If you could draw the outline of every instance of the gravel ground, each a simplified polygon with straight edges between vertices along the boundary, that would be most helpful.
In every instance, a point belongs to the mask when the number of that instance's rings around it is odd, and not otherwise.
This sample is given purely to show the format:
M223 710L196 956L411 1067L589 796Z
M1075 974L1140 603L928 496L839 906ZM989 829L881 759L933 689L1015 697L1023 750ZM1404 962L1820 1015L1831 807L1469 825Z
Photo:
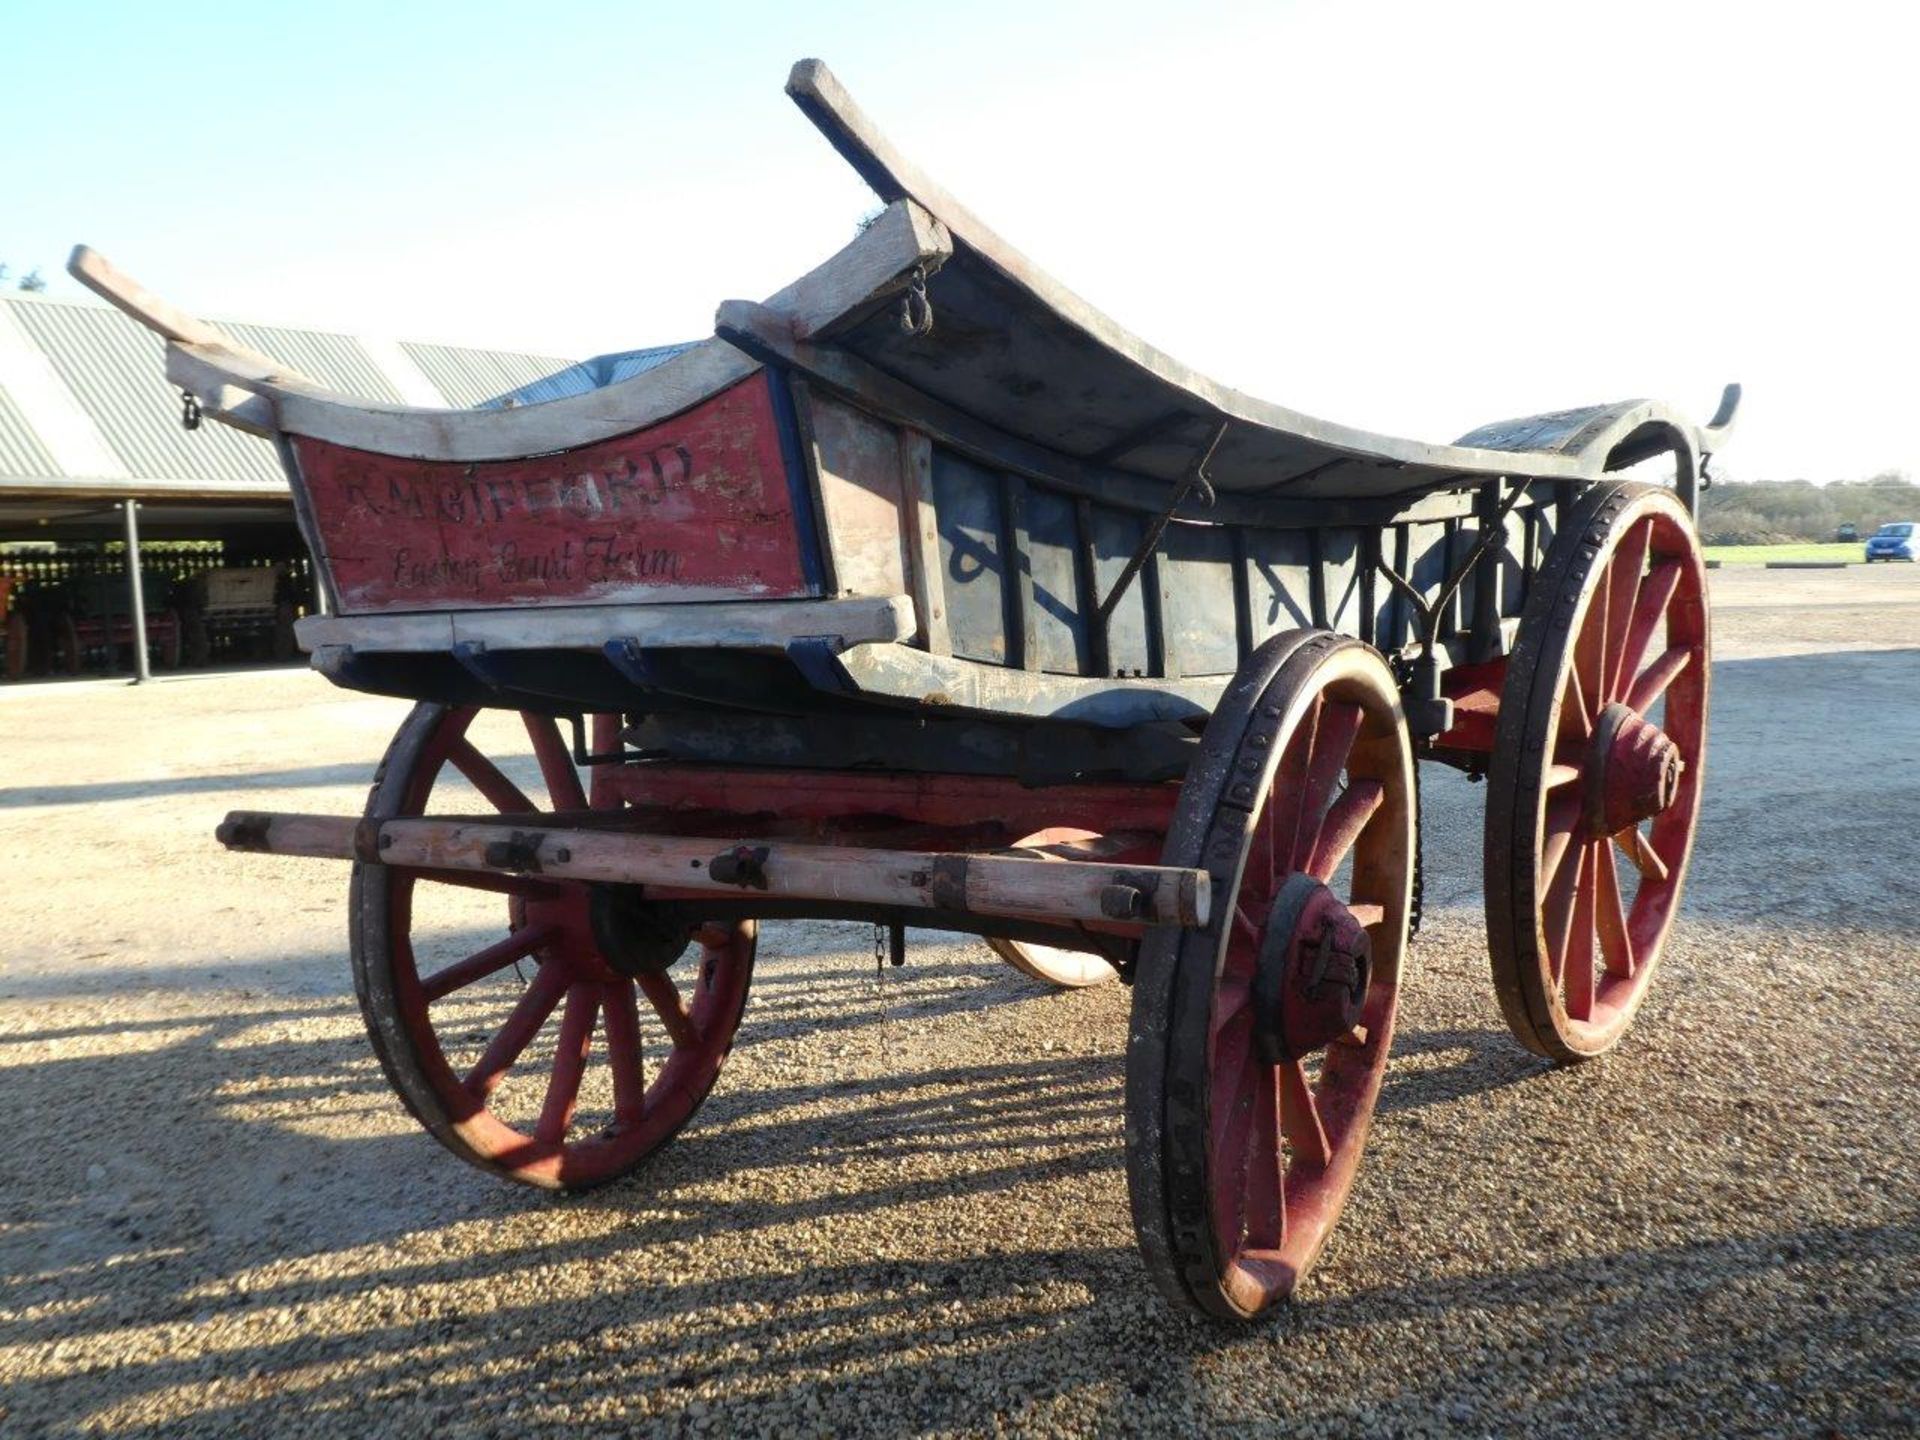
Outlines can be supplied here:
M1507 1039L1490 990L1478 912L1478 791L1447 772L1427 775L1431 909L1371 1150L1347 1213L1301 1301L1271 1324L1232 1331L1172 1314L1150 1289L1131 1247L1121 1157L1123 990L1044 994L973 944L917 936L907 968L875 982L862 930L829 925L768 926L742 1040L714 1096L684 1137L633 1180L573 1201L510 1189L444 1156L398 1109L365 1046L345 971L345 869L219 852L208 833L228 807L352 809L400 708L285 671L128 687L80 683L0 692L0 848L11 870L0 959L0 1067L15 1139L0 1152L0 1435L569 1434L1137 1433L1799 1435L1911 1433L1920 1417L1916 960L1910 880L1920 862L1920 573L1879 567L1835 572L1715 572L1720 641L1709 790L1688 910L1639 1025L1614 1055L1556 1072Z

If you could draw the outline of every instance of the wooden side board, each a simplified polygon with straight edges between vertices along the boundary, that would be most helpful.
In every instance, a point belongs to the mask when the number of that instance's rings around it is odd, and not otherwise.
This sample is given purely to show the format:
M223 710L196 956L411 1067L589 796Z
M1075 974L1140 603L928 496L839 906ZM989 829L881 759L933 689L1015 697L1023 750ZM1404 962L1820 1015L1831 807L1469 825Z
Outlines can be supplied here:
M289 432L385 455L460 462L520 458L608 439L665 419L754 372L754 360L716 339L703 343L636 377L583 394L516 409L465 411L383 405L335 393L297 371L240 344L157 297L83 245L68 263L75 278L168 340L168 377L197 396L207 416L259 433ZM934 274L953 251L947 229L921 207L905 201L888 209L835 256L770 297L801 335L831 333L835 326L863 317L898 294L914 269Z
M826 636L838 644L889 643L910 639L914 626L912 606L906 595L874 598L773 603L703 602L657 605L554 607L540 610L496 609L371 616L309 616L295 623L296 638L303 649L316 653L332 647L371 652L450 653L463 644L499 651L565 649L600 651L611 641L624 640L646 647L756 650L779 654L795 639Z
M847 595L893 595L907 592L910 564L901 521L904 502L900 442L894 428L854 407L804 386L797 386L796 408L818 498L823 539L827 550L836 593Z

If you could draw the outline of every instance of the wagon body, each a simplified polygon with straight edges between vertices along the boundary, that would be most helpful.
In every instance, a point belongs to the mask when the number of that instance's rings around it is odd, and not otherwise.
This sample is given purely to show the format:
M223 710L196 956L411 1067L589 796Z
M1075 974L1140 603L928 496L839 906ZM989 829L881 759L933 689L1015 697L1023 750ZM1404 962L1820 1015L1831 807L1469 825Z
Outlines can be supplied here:
M1522 1039L1567 1057L1612 1043L1644 990L1690 848L1704 713L1705 623L1689 514L1704 464L1732 425L1736 387L1704 428L1651 401L1622 402L1489 425L1448 446L1369 435L1254 400L1181 366L1064 289L900 157L817 62L801 62L788 91L887 204L844 251L766 301L722 304L713 337L569 399L469 412L424 412L337 397L151 297L86 251L74 273L168 337L168 371L204 413L278 441L325 610L298 625L315 666L337 684L425 702L395 743L367 817L231 816L221 837L236 847L356 859L356 963L375 1045L413 1111L464 1158L539 1184L595 1183L632 1166L699 1104L737 1022L754 920L788 913L869 919L891 929L897 959L906 920L987 934L1016 965L1061 984L1120 974L1139 983L1129 1079L1131 1181L1143 1248L1168 1293L1221 1313L1254 1314L1294 1287L1350 1184L1390 1040L1401 950L1415 915L1413 756L1495 771L1526 936L1498 940L1525 962L1501 996ZM602 1015L618 1071L637 983L675 1041L667 1102L619 1090L612 1124L596 1138L570 1139L585 1042ZM421 878L503 887L514 897L509 937L431 977L419 971L409 931L412 885ZM467 1078L455 1084L426 1007L530 954L540 974ZM486 1097L564 996L554 1087L530 1135L496 1120ZM478 708L521 711L549 792L548 817L465 737ZM434 776L452 767L498 815L428 814ZM662 977L691 936L705 949L696 1002ZM1670 456L1670 489L1619 489L1610 476ZM1607 890L1613 844L1641 870L1644 894ZM1542 913L1558 936L1551 959L1527 958ZM1574 995L1569 948L1585 937L1588 994ZM1580 735L1561 734L1568 685L1579 691ZM1213 1210L1230 1163L1243 1209ZM1178 1098L1251 1083L1242 1103Z
M169 373L213 415L278 437L330 614L303 622L300 639L335 682L419 698L592 706L654 694L649 670L687 672L691 652L807 653L789 665L705 666L706 686L676 673L674 688L723 704L770 685L786 704L821 696L1114 726L1204 714L1242 661L1268 635L1300 625L1324 627L1398 654L1424 638L1417 598L1431 603L1493 525L1502 531L1433 617L1442 665L1503 655L1561 511L1579 489L1651 456L1669 452L1683 500L1732 419L1732 395L1707 428L1646 400L1594 406L1484 426L1452 446L1411 442L1332 425L1231 391L1152 348L1047 276L895 152L822 67L803 61L788 90L890 206L849 248L765 303L722 305L715 337L608 387L542 405L448 414L339 398L160 305L89 258L80 273L170 335ZM1213 499L1185 495L1125 589L1119 579L1202 456ZM934 317L926 335L899 319L911 291Z

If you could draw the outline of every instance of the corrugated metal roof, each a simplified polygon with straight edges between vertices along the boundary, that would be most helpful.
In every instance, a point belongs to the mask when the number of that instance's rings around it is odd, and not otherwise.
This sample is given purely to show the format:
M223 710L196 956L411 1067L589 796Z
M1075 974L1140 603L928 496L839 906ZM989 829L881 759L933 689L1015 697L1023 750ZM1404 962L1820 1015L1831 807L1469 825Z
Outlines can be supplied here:
M112 308L61 302L14 303L14 315L75 395L108 444L135 477L162 480L207 480L282 488L285 483L272 445L218 423L188 433L179 423L180 401L164 377L164 346L159 337Z
M345 394L391 404L405 403L402 396L355 337L345 335L218 320L211 322L237 340Z
M56 462L5 389L0 389L0 476L22 478L48 476L57 472Z
M492 400L551 379L560 373L579 367L573 361L488 350L401 341L401 347L454 408L480 408ZM558 394L574 394L578 390L562 389Z

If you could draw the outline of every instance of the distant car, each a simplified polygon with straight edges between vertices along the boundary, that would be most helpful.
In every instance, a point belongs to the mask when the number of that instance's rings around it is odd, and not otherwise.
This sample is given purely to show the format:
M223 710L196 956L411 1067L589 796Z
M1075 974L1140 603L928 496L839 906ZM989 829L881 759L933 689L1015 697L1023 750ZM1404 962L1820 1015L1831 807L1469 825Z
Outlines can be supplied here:
M1916 557L1915 521L1889 523L1881 526L1867 541L1865 547L1866 562L1903 560L1912 563Z
M1834 537L1835 542L1856 542L1859 538L1857 526L1851 522L1844 522L1837 526Z

